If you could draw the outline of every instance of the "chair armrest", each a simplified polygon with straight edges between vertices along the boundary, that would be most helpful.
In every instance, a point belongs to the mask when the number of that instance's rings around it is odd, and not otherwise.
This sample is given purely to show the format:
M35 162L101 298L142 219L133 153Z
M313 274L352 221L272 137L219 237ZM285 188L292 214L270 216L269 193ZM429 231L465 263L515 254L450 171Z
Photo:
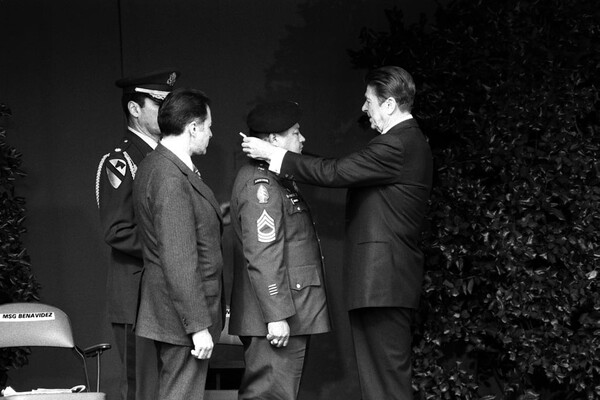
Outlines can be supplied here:
M103 343L101 344L97 344L95 345L82 350L82 351L85 356L86 357L90 358L91 357L95 357L100 355L106 350L107 350L111 349L111 345L107 343Z

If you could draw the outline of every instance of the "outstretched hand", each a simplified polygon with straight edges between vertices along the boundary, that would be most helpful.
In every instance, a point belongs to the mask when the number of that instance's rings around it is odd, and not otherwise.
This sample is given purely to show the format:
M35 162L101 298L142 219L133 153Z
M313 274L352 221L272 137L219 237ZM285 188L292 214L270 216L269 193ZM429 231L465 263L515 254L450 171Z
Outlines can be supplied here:
M245 154L249 157L255 159L264 160L270 162L274 149L278 148L265 141L255 137L248 137L243 134L244 138L242 144L242 149Z

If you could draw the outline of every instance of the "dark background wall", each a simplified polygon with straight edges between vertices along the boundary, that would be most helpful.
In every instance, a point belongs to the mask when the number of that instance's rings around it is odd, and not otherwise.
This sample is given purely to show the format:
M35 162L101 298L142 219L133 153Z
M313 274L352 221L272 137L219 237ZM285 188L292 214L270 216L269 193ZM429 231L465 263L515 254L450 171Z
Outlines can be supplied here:
M173 65L183 73L177 85L203 89L212 99L214 135L206 156L194 160L219 201L228 201L235 172L244 158L240 151L238 131L245 130L244 113L258 101L268 99L294 99L303 106L302 132L308 139L304 150L325 155L342 155L370 139L372 133L360 129L356 123L363 100L363 71L353 69L345 50L357 47L360 30L363 26L387 30L383 9L397 6L404 10L407 21L415 21L420 12L430 12L434 1L384 0L357 1L311 0L213 1L105 0L0 0L0 100L13 109L8 141L23 153L23 167L28 176L19 183L18 194L27 198L27 234L25 241L35 274L42 287L41 301L62 307L72 318L77 342L82 346L113 341L104 309L105 268L108 252L100 233L94 193L95 174L101 156L112 149L121 136L125 126L114 81L124 75ZM301 399L357 399L358 391L347 319L342 300L342 248L344 191L306 187L302 188L313 208L327 264L327 280L334 332L314 337L301 393ZM11 374L9 384L21 391L40 386L61 387L81 383L79 371L70 367L70 353L65 360L55 352L33 352L31 366ZM116 350L105 354L102 386L114 399L118 366ZM230 230L224 236L226 259L230 260Z

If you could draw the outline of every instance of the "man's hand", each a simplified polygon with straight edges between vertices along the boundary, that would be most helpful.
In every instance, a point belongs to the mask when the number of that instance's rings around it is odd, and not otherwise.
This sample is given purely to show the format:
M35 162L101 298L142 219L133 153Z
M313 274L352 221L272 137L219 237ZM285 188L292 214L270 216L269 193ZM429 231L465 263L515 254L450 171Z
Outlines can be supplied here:
M278 148L264 140L254 137L244 137L242 144L242 149L247 155L247 156L255 159L264 160L270 163L273 152Z
M268 323L268 333L266 338L273 346L278 347L283 347L287 346L289 338L290 333L290 329L288 324L286 320L277 321Z
M204 330L197 332L192 335L193 345L194 343L194 349L191 350L191 354L195 357L199 359L210 359L212 352L214 346L213 341L208 329L204 329Z

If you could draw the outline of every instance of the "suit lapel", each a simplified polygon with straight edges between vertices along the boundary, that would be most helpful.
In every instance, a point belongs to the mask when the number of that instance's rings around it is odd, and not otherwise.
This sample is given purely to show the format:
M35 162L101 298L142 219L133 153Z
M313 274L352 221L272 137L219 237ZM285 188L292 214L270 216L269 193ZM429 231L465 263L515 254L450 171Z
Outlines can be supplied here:
M222 220L222 216L221 214L220 207L211 189L195 174L186 167L189 170L185 173L189 181L196 191L206 199L213 207L218 215L220 220Z
M212 205L220 221L222 222L222 217L219 205L212 191L195 173L191 171L187 165L168 149L159 143L155 151L157 151L166 158L173 162L187 179L195 190Z

